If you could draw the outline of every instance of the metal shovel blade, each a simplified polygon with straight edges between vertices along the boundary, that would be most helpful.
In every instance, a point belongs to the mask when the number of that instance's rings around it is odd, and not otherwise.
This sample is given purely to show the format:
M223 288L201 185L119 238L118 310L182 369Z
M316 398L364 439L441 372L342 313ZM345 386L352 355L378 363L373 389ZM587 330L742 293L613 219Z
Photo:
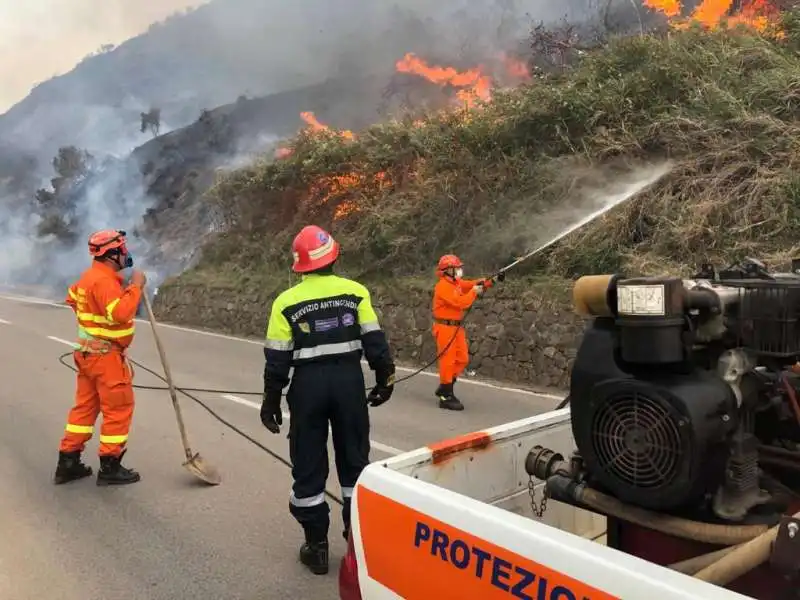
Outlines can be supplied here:
M183 463L183 467L185 468L196 477L208 484L213 485L219 485L221 482L221 477L217 469L208 463L197 453L195 453L190 460Z

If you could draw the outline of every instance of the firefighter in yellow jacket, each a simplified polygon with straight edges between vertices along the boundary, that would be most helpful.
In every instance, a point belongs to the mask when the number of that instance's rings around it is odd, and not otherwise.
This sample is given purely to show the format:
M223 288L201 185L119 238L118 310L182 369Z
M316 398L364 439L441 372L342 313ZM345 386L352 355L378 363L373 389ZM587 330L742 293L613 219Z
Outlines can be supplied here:
M380 326L367 289L362 284L333 274L333 265L339 255L339 245L328 233L316 226L307 226L299 233L293 243L294 271L303 275L301 282L280 294L273 303L265 341L264 396L261 412L262 424L273 433L279 433L282 422L281 401L283 388L290 383L290 367L294 369L287 395L290 417L289 433L293 483L288 509L304 529L305 541L300 550L300 561L315 574L328 573L328 554L329 506L324 498L329 465L327 449L328 429L330 422L337 471L343 498L344 537L349 535L351 498L356 480L369 462L370 442L368 405L377 406L389 400L393 392L395 368L387 339ZM375 374L376 385L367 396L361 362L362 353Z

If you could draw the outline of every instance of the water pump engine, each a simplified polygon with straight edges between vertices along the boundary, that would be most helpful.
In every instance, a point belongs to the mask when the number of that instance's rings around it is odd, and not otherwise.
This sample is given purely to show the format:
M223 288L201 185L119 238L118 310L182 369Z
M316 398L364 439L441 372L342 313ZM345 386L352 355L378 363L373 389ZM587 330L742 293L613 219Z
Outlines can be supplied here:
M570 384L571 421L586 484L632 505L707 521L741 522L781 511L763 480L765 474L793 487L795 474L800 472L800 409L797 378L791 370L800 358L800 274L770 274L761 262L751 259L721 272L706 264L694 279L685 280L675 277L586 276L575 282L574 299L579 312L593 317L577 353ZM776 450L785 454L783 467L775 467Z

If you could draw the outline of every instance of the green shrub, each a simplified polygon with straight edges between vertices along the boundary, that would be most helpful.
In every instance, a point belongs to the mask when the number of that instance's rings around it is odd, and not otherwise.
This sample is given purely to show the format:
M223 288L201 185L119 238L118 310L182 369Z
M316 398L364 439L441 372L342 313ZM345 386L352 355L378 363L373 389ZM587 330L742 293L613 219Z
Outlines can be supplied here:
M344 248L342 261L350 273L376 277L430 273L439 254L455 251L470 263L470 271L495 269L555 233L546 226L551 215L592 185L607 187L617 177L644 164L671 160L672 171L636 198L562 240L521 270L570 277L589 272L624 270L629 272L686 271L704 260L726 261L748 253L773 262L783 260L796 250L800 229L799 133L800 79L800 20L795 12L784 18L785 35L778 40L743 29L709 32L695 28L667 34L616 39L563 72L541 77L515 90L501 92L478 110L428 114L422 124L409 118L376 125L348 140L333 132L301 133L288 144L293 154L282 160L265 159L249 167L222 176L208 195L229 231L206 249L200 268L284 273L289 263L291 238L302 225L312 222L331 229ZM352 211L336 219L337 209Z

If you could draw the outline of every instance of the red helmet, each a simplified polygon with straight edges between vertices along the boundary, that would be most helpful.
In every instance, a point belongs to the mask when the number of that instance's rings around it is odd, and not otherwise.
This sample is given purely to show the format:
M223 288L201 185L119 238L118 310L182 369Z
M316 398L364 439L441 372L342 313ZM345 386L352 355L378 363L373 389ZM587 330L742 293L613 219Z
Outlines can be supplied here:
M305 273L315 271L330 265L338 258L340 246L326 231L319 227L312 225L303 228L294 239L292 246L292 250L294 258L293 271L299 273Z
M444 271L448 269L452 269L459 268L463 267L463 262L455 255L449 254L441 257L438 262L437 267L437 275L440 277L444 276Z
M121 230L114 230L110 229L95 232L90 235L88 240L89 252L91 256L96 257L104 256L109 250L120 249L123 254L127 252L126 243L126 232Z

